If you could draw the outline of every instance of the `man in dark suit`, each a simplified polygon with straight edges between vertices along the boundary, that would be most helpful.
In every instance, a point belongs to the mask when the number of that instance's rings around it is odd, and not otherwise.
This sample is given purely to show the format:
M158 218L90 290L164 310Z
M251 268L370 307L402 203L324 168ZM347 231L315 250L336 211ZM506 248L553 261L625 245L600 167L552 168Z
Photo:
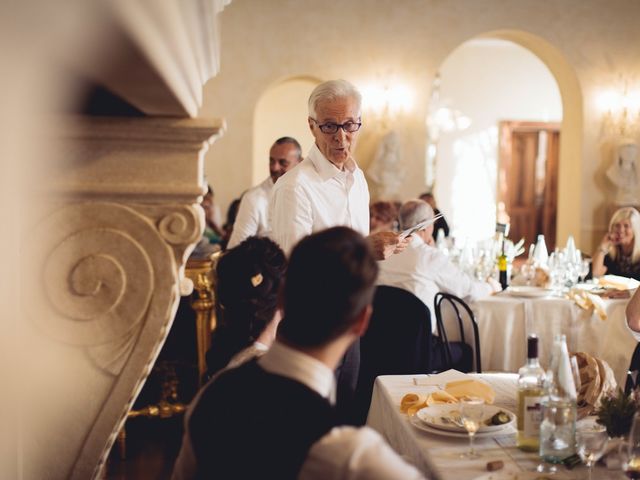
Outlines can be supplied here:
M403 461L376 432L368 428L336 427L334 370L351 344L366 331L372 309L371 305L378 268L368 243L360 234L346 227L335 227L306 237L295 247L291 255L284 287L284 317L279 327L277 340L266 354L237 368L225 371L210 381L197 396L186 417L184 442L174 470L174 479L200 478L241 479L265 478L315 480L330 478L390 480L395 478L412 479L424 478L417 470Z

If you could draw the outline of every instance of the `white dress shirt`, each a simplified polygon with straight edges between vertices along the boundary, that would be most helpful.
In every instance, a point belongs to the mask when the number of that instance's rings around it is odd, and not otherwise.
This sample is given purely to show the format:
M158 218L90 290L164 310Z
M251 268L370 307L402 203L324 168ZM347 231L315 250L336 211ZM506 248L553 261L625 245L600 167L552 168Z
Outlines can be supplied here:
M263 355L268 351L269 347L262 343L256 341L251 345L242 350L232 357L229 361L227 365L224 369L225 370L237 367L256 357L259 357Z
M299 474L299 480L371 480L420 479L424 478L419 471L399 457L377 432L368 427L357 428L353 427L335 427L312 446ZM316 359L276 341L267 353L258 360L259 365L268 372L290 378L301 383L333 403L335 388L335 377L332 370Z
M632 329L628 324L626 317L625 318L625 324L627 329L636 340L636 341L640 342L640 332L638 332Z
M352 159L345 164L344 170L339 170L335 165L328 161L314 143L307 158L296 167L278 179L273 189L269 206L269 222L272 237L288 255L295 244L303 237L314 232L335 226L348 226L366 236L369 234L369 191L363 172Z
M269 230L268 225L268 215L269 199L274 183L270 176L258 185L248 190L242 197L234 224L233 229L227 248L233 248L250 236L266 236Z
M378 263L380 268L377 284L401 288L414 294L427 305L432 314L432 330L435 331L436 325L434 314L434 298L436 293L440 291L446 292L468 300L476 300L492 294L492 288L487 282L479 281L462 271L450 261L448 257L434 247L427 244L417 235L413 235L410 243L404 251Z

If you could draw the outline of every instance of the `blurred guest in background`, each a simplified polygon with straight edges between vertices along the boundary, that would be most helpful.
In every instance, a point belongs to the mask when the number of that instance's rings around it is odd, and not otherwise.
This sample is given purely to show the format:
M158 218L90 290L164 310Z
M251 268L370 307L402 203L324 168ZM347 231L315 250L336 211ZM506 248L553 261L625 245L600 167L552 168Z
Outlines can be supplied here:
M230 204L227 210L227 214L225 223L223 226L223 237L221 243L221 247L223 251L227 249L230 238L232 234L239 207L242 197L233 200Z
M607 274L616 275L633 278L640 280L640 213L634 207L624 207L614 213L610 221L609 228L592 257L592 277L597 277Z
M477 280L462 271L444 254L435 248L432 234L433 224L413 234L414 235L406 250L379 263L380 269L378 284L392 286L408 290L422 300L433 314L434 310L434 297L437 292L441 291L471 300L479 299L501 289L500 284L493 279L482 281ZM425 202L421 200L410 200L403 204L399 213L400 230L411 228L424 221L433 218L434 213L431 207ZM435 329L435 321L431 324Z
M211 346L207 356L208 373L212 375L226 366L233 367L252 357L266 352L274 340L278 323L281 317L277 304L277 298L280 286L283 282L286 268L286 261L283 251L271 240L264 237L250 237L237 246L224 253L217 263L215 291L217 300L216 307L218 326L213 332Z
M214 203L214 193L211 187L208 184L206 193L201 204L205 212L205 225L204 236L213 244L219 244L223 237L223 231L220 227L222 220L222 218L219 206Z
M448 237L450 232L448 224L444 216L437 219L433 226L433 231L432 235L435 240L437 235L437 233L441 228L444 232L445 237ZM435 216L441 214L440 210L437 208L435 198L432 193L427 192L422 194L419 198L429 204L433 211Z
M268 209L270 193L276 181L289 170L297 165L302 159L301 145L293 137L280 137L272 146L269 153L269 166L270 176L261 183L247 191L242 198L233 230L228 244L229 248L233 248L249 236L264 236L269 232L268 221Z
M492 278L482 281L477 280L461 270L451 262L449 258L435 247L432 235L433 224L411 235L412 239L406 250L379 263L380 269L378 284L400 288L409 291L425 303L431 313L432 329L435 334L437 324L435 320L434 297L440 291L452 294L467 300L476 300L501 290L500 284ZM405 230L434 217L434 211L425 201L415 199L405 202L400 209L399 216L400 229ZM457 346L451 350L454 365L471 369L472 361L471 350L461 346ZM434 334L431 355L431 367L435 370L443 369L442 341Z
M377 201L370 205L370 232L373 233L381 231L393 231L397 230L397 212L396 208L392 202L384 201Z

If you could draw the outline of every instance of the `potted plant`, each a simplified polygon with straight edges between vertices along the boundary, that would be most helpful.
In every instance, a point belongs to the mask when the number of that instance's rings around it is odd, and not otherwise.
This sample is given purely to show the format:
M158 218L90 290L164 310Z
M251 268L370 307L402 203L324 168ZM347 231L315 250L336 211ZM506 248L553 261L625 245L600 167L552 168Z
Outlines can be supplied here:
M612 438L626 436L630 431L634 414L640 410L640 389L635 389L628 395L619 387L617 391L609 392L603 396L599 406L594 413L597 417L596 421L605 427L609 436Z

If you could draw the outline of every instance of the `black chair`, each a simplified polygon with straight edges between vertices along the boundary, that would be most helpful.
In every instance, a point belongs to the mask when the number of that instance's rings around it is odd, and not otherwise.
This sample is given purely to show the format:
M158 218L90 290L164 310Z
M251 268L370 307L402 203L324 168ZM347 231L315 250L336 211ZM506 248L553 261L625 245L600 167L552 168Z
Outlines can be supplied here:
M355 424L361 424L366 421L375 379L378 375L426 373L430 373L432 335L431 328L431 318L429 310L423 302L410 292L399 288L387 286L377 286L373 303L373 312L368 330L360 340L360 369L356 394Z
M463 300L454 295L442 292L438 292L435 296L434 301L436 319L437 323L438 339L440 340L443 369L454 368L465 373L473 371L473 350L466 340L464 327L466 319L472 328L475 351L475 369L478 373L482 373L478 326L473 312ZM455 315L459 331L460 341L449 341L449 337L444 325L444 305L451 305L451 310Z
M627 375L625 386L625 392L627 395L634 389L640 386L640 343L638 343L635 348L631 358L630 365L628 370Z

